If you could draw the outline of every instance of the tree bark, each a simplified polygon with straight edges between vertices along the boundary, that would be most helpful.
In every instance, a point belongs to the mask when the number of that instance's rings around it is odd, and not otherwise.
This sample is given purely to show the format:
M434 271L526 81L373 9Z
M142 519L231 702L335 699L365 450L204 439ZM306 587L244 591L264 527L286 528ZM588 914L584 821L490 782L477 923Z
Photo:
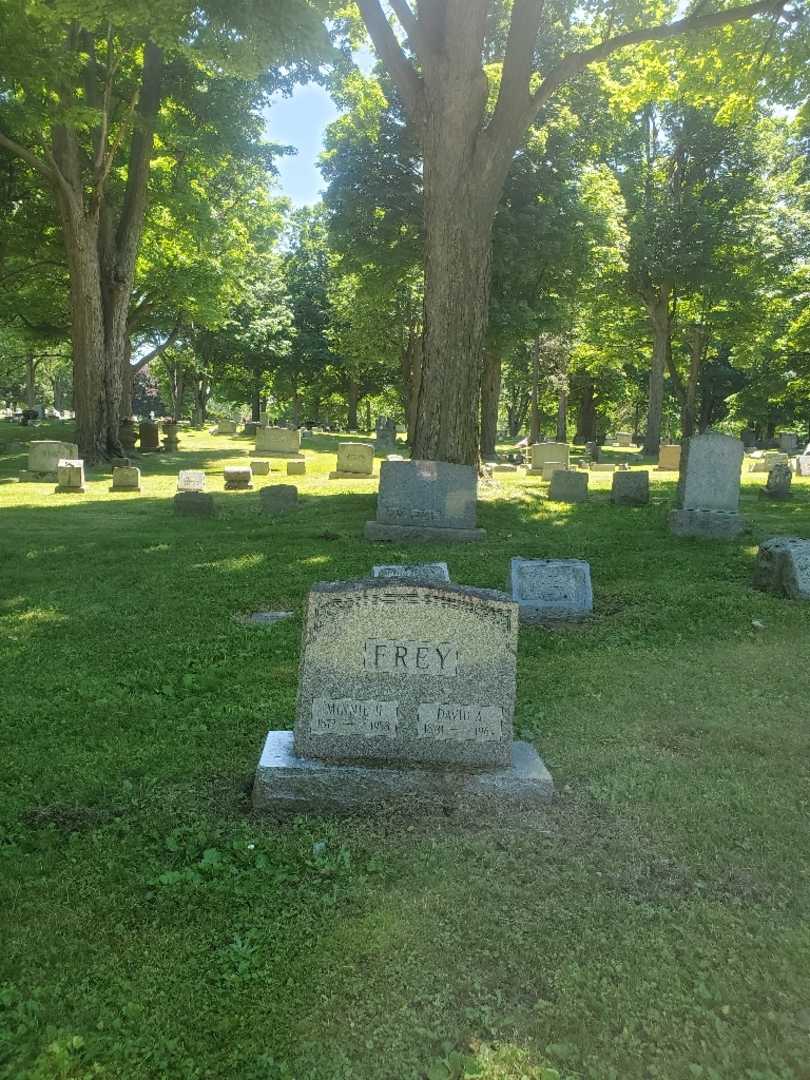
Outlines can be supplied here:
M563 390L559 392L558 403L557 421L556 432L556 438L558 442L567 443L567 410L568 396L567 391Z
M540 358L541 346L539 338L533 344L531 358L531 385L529 443L533 444L539 442L541 437L540 426L541 426L539 404L540 382Z
M580 399L579 418L575 439L577 443L595 442L597 437L596 408L596 390L593 381L589 379L584 385Z
M39 362L29 350L25 357L25 371L26 375L25 398L27 409L33 409L35 405L36 389L35 377Z
M501 355L491 348L486 354L484 370L481 385L481 426L480 447L481 457L485 460L494 459L496 450L501 381Z
M656 458L660 448L664 390L664 378L671 333L671 324L669 306L670 291L668 286L661 286L647 305L653 336L653 344L649 385L649 397L646 433L642 453Z
M359 388L356 381L350 380L348 383L346 393L347 419L347 430L352 431L357 430L358 424L358 414Z
M416 327L410 327L408 334L407 345L402 358L402 365L403 383L405 390L405 403L407 435L407 443L413 446L420 389L422 378L423 345L422 334Z

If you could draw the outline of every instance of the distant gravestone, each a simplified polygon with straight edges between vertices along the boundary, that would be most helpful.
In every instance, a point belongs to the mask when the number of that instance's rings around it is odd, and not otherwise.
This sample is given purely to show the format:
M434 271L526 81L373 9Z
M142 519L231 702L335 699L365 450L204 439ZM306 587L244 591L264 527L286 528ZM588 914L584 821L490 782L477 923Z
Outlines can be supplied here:
M589 467L591 472L595 472L614 473L618 466L614 463L592 462Z
M804 478L810 476L810 454L804 454L798 456L796 459L796 474Z
M792 473L789 464L777 464L770 470L765 487L760 490L760 495L768 498L784 500L791 498Z
M276 484L260 489L260 504L262 513L273 515L286 513L296 508L298 504L298 488L292 485Z
M534 443L529 449L530 455L529 459L530 463L526 471L526 475L535 475L542 476L544 463L549 462L559 462L566 466L569 466L569 448L567 443L557 442Z
M288 476L297 475L305 475L307 470L307 465L306 460L303 459L299 460L288 460L286 463L286 472Z
M659 458L657 468L660 471L679 471L680 467L681 453L682 449L680 445L674 444L661 444L659 451Z
M567 465L561 462L551 461L546 461L542 467L542 479L547 482L550 481L556 471L568 469Z
M141 476L140 469L136 467L126 466L118 466L113 468L112 473L112 484L111 491L116 492L124 491L135 492L141 492Z
M251 459L250 463L250 467L253 475L269 475L271 470L270 462L266 459Z
M798 448L799 441L798 436L794 433L782 433L778 438L780 449L789 454L795 453Z
M617 432L615 438L616 445L620 447L631 447L633 444L633 437L631 432Z
M229 466L224 468L224 486L226 491L235 490L248 490L252 489L252 471L250 466Z
M220 435L235 435L237 432L238 425L236 420L230 419L223 419L218 422L215 434Z
M377 565L373 567L373 578L394 578L406 580L414 580L444 582L450 582L449 570L446 562L437 562L433 563L411 564Z
M670 530L676 535L723 539L736 537L745 527L745 521L739 513L740 479L744 450L741 440L716 432L708 432L686 440L675 507L669 517Z
M177 486L177 492L204 492L206 488L206 473L201 470L181 470L178 475Z
M151 452L160 450L160 441L162 434L162 424L158 422L143 420L139 425L140 450L143 452Z
M84 461L80 459L59 459L57 466L57 485L55 491L59 493L85 493Z
M590 565L582 560L536 560L513 558L510 564L510 573L507 588L519 606L521 623L534 624L550 620L581 619L591 614L593 606Z
M175 512L182 516L205 517L211 517L215 515L215 503L212 495L201 491L178 491L173 500Z
M776 537L766 541L760 546L753 581L755 587L790 599L806 601L810 600L810 540L790 537Z
M371 445L355 442L338 444L337 453L337 469L330 473L330 479L349 479L368 478L373 475L374 449Z
M631 505L635 506L646 505L649 501L649 473L645 471L627 471L614 472L612 485L611 500L615 505Z
M779 451L758 451L751 455L751 459L748 472L753 473L769 473L775 466L789 463L789 458L787 454Z
M477 474L472 466L430 461L384 461L381 466L376 521L366 523L365 533L366 539L388 541L419 541L442 540L452 542L484 541L486 532L476 526Z
M588 495L588 473L584 471L558 471L553 474L551 479L548 496L551 501L574 503L585 501Z
M79 452L77 444L51 440L36 440L28 443L28 470L36 479L51 480L56 481L58 464L61 459L77 460Z
M279 427L259 427L256 432L256 444L255 451L257 456L289 458L298 458L302 457L300 450L300 434L298 430Z
M375 449L377 453L384 454L388 453L396 448L396 439L397 431L395 421L389 417L379 417L376 424L375 439Z

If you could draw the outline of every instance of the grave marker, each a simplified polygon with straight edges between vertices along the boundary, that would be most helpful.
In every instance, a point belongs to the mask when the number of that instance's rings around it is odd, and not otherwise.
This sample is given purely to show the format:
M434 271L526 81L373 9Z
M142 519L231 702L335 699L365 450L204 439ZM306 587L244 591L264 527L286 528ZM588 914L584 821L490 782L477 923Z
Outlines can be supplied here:
M543 442L534 444L529 448L530 458L530 464L526 471L526 475L535 475L542 476L544 464L548 462L559 462L567 467L570 462L568 443L558 442Z
M791 537L775 537L764 542L759 548L753 581L754 587L795 600L810 601L810 540Z
M256 443L255 450L256 456L290 458L294 459L303 457L300 451L300 434L298 430L279 427L261 427L256 430Z
M56 481L58 464L61 459L74 460L78 459L79 450L76 444L66 442L50 440L35 440L28 443L28 472L32 474L39 479Z
M557 470L552 476L549 488L548 496L551 501L573 503L584 502L587 498L589 477L587 471L561 471Z
M335 471L330 472L330 479L358 479L369 478L373 475L374 449L371 445L355 442L338 444L337 453L337 466Z
M718 432L710 431L686 440L679 480L675 509L669 515L670 530L677 536L694 536L723 539L736 537L745 527L745 521L739 513L740 475L744 451L742 441Z
M126 491L135 492L141 492L141 476L140 469L136 467L126 466L118 466L113 468L112 473L112 492Z
M486 535L484 530L476 528L477 474L472 466L429 461L386 461L381 466L376 521L366 523L365 536L369 540L414 541L443 540L453 542L482 541Z
M260 490L260 504L262 513L273 515L286 513L296 508L298 504L298 488L292 485L277 484L264 487Z
M55 489L55 493L85 493L84 461L80 459L59 459L57 466L57 485Z
M248 490L252 489L252 471L250 466L229 466L224 468L224 482L225 490Z
M649 501L649 473L645 471L635 471L626 470L613 473L611 500L615 505L630 505L635 506L646 505Z
M676 444L662 444L659 449L659 458L657 468L660 471L679 471L680 467L681 453L681 446Z
M433 562L435 563L409 564L377 565L373 566L373 578L394 578L408 580L414 580L442 582L449 582L450 578L448 566L446 562Z

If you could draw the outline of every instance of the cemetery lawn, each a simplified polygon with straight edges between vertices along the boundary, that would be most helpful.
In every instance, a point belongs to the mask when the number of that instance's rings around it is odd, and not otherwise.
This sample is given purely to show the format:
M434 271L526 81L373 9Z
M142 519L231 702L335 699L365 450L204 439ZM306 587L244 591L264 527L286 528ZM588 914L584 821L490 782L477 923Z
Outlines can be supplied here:
M15 1080L211 1080L447 1080L476 1075L487 1080L681 1080L808 1080L810 1063L810 608L752 591L750 578L758 541L777 533L810 537L810 481L795 479L793 500L779 505L757 497L765 476L744 477L743 511L752 529L733 543L673 539L665 527L676 476L653 472L650 507L612 508L609 475L593 475L587 505L549 504L541 481L504 475L482 491L479 522L489 533L481 546L374 546L361 539L363 523L374 515L376 481L328 481L337 439L309 440L300 511L277 521L258 515L258 492L223 493L222 467L246 461L247 440L185 433L179 454L143 456L143 494L109 494L109 474L92 471L86 496L54 495L52 484L13 483L26 461L12 439L68 437L64 428L0 426L0 1074ZM454 582L502 588L512 556L585 558L593 566L595 619L576 630L521 630L516 723L519 736L534 741L555 777L559 795L547 812L468 820L386 816L346 821L303 819L279 826L250 816L248 787L267 728L293 726L302 607L312 581L364 577L374 562L447 560ZM221 510L216 520L176 519L170 501L180 467L203 467ZM242 627L233 615L269 609L293 611L294 618L269 630Z

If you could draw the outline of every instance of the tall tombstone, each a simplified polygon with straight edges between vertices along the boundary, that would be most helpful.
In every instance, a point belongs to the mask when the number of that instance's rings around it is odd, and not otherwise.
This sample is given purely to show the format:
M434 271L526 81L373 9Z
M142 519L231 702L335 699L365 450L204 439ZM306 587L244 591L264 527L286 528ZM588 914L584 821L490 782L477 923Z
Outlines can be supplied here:
M28 472L38 479L57 481L58 462L63 459L78 459L79 452L77 444L52 440L33 440L28 445Z
M381 464L376 522L366 522L365 535L368 540L391 541L425 541L472 542L485 540L485 530L476 527L477 474L472 466L430 461L386 461Z
M740 480L744 449L742 441L714 430L688 439L684 446L675 508L669 515L670 530L677 536L694 536L717 539L734 538L746 528L745 519L739 514Z
M525 475L543 476L543 466L547 463L555 462L567 467L570 462L570 453L568 444L560 442L544 442L534 444L529 448L530 458L530 463Z
M256 430L256 445L255 450L256 456L287 458L302 458L300 447L300 434L298 430L280 427L261 427Z
M427 582L377 579L316 584L310 592L305 622L294 734L270 731L257 772L253 804L259 809L323 812L351 810L394 800L410 805L482 805L482 798L531 803L550 797L552 781L532 746L513 742L518 622L518 606L504 593Z
M160 447L160 442L162 434L162 423L155 421L142 420L139 425L140 451L145 452L159 451Z
M681 459L681 446L676 444L662 444L659 449L659 458L657 466L657 470L662 471L679 471Z
M375 439L375 449L377 453L386 454L396 449L396 437L397 433L396 424L392 417L379 417L376 422Z

